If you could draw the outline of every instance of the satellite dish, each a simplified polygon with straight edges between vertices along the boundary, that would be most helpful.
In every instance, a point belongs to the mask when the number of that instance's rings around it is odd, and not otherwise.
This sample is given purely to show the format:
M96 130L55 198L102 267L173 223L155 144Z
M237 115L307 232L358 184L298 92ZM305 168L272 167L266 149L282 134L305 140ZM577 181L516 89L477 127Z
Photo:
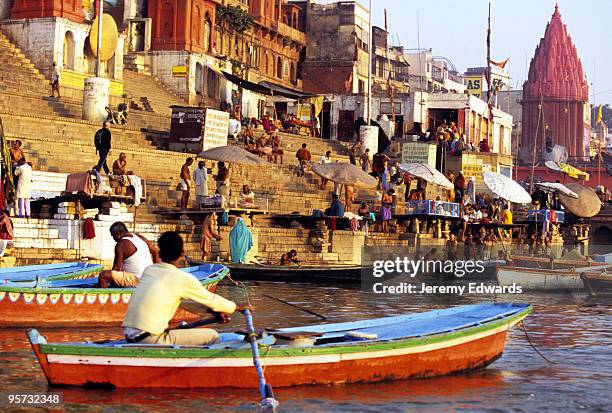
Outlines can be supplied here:
M102 41L100 53L100 57L101 61L108 61L114 56L118 39L118 29L115 21L111 15L104 13L102 17ZM89 36L89 43L94 57L97 57L98 27L98 17L96 17L92 24Z
M601 201L594 190L576 183L569 183L564 185L579 196L575 198L559 193L559 202L569 211L575 215L582 218L589 218L598 214L601 209Z

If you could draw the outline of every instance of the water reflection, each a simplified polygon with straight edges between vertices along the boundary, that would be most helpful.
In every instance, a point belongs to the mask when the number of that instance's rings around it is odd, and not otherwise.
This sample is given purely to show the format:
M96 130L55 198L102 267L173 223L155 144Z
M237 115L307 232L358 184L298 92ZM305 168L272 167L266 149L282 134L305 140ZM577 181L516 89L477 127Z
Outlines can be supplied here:
M588 307L585 295L524 295L484 297L489 300L531 302L535 312L525 321L532 341L546 356L559 364L548 364L529 347L523 332L517 329L511 331L504 356L487 369L463 375L423 380L409 380L380 383L276 389L276 396L281 402L283 412L373 412L510 411L606 411L612 370L612 307L601 303ZM463 296L380 296L364 293L358 288L317 287L310 284L261 283L249 283L249 295L256 309L255 317L256 326L272 328L291 325L315 324L321 322L316 317L263 296L268 294L324 315L332 322L384 316L482 301L483 297ZM96 391L77 389L62 389L68 410L93 412L110 410L132 412L169 411L201 411L204 405L207 412L252 412L257 396L256 389L134 390ZM23 330L0 329L0 342L3 352L0 362L0 379L5 391L45 391L48 387L30 349ZM51 341L91 341L120 337L120 328L49 329L42 327L41 332ZM218 292L238 301L244 301L244 291L238 287L223 285ZM227 329L231 330L245 327L241 315L236 315Z

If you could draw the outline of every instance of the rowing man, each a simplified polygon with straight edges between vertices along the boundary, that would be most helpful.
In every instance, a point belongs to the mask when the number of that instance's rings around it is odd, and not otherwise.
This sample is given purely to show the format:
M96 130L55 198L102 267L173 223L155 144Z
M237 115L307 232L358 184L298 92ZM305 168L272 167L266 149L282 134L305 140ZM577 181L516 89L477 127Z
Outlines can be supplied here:
M237 305L233 302L209 291L192 275L179 269L184 254L182 237L176 232L166 232L158 239L159 254L162 262L149 266L145 271L129 302L128 310L123 323L124 334L128 342L133 343L172 345L207 345L217 342L218 334L214 329L206 328L180 329L168 329L168 325L179 306L188 311L198 314L216 313L223 322L228 321L230 314L252 308L248 305Z
M159 263L159 258L158 251L150 241L138 234L131 234L123 222L116 222L111 225L110 230L111 235L116 242L114 255L113 269L100 272L98 284L100 288L117 287L136 287L140 279L145 268L154 263Z

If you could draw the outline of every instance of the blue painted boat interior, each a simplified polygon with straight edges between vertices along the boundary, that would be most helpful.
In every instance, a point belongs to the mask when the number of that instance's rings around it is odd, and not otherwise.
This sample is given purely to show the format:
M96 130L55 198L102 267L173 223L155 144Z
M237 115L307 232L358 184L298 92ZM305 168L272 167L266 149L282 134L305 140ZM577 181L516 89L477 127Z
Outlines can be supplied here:
M276 330L274 332L285 333L305 332L323 334L316 339L323 342L327 338L348 332L353 332L377 336L378 340L393 340L403 338L419 337L447 333L480 325L497 320L510 317L529 308L529 304L515 303L480 303L418 313L359 321L340 323L287 328Z
M17 281L22 279L25 280L33 280L39 277L45 278L49 277L65 275L87 269L102 270L102 265L83 262L71 262L69 263L63 263L39 265L23 266L8 268L4 268L0 269L0 280L4 280Z

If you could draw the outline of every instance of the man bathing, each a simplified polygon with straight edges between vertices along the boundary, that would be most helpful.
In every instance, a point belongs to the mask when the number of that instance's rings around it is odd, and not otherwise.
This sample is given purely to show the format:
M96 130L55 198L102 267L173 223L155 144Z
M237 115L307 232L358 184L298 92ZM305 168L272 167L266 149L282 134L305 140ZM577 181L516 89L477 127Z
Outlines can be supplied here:
M150 241L139 235L130 233L123 222L116 222L110 226L110 234L116 242L115 249L115 255L112 270L105 270L100 273L98 284L100 288L117 287L135 287L139 282L145 268L154 263L159 263L159 255L157 250Z

